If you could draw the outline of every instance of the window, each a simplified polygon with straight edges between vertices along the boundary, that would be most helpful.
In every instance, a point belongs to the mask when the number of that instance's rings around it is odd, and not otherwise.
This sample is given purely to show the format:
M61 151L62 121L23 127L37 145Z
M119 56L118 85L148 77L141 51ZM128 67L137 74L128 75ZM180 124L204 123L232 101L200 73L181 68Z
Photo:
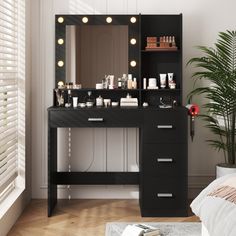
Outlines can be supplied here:
M24 188L25 170L25 91L25 4L24 0L1 0L0 3L0 205L13 190L19 187L23 189Z

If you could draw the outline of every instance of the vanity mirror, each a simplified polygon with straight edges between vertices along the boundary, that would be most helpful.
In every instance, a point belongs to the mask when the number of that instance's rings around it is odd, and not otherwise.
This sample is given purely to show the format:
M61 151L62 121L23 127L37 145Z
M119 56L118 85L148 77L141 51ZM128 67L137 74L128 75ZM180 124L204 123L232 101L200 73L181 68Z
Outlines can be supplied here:
M100 83L105 76L106 75L115 75L115 84L117 84L117 79L123 75L121 74L131 74L135 77L138 77L139 59L139 15L114 15L110 16L104 15L89 15L85 16L77 15L61 15L56 17L56 86L59 81L63 81L65 83L73 82L75 84L82 84L82 88L95 88L96 83Z

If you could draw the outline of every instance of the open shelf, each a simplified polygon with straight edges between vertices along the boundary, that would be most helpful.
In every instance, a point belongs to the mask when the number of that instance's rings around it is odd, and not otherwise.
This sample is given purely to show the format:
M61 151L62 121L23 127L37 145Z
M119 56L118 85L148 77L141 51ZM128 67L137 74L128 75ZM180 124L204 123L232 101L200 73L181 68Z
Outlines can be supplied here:
M181 51L178 49L150 49L148 50L141 50L142 53L155 53L153 52L158 53L168 52L171 53L177 53Z

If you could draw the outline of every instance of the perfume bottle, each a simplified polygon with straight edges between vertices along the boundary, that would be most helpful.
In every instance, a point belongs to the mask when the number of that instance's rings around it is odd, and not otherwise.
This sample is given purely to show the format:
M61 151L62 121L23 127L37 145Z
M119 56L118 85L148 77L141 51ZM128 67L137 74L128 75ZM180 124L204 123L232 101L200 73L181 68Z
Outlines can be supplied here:
M88 94L86 98L86 106L89 107L93 107L95 102L95 98L93 96L91 91L88 91Z
M71 90L69 89L67 93L67 102L65 103L65 107L71 107L72 105L72 99Z
M67 102L69 105L70 107L72 104L72 98L71 91L69 88L68 93Z
M122 89L126 89L127 87L127 78L126 74L123 74L122 79Z

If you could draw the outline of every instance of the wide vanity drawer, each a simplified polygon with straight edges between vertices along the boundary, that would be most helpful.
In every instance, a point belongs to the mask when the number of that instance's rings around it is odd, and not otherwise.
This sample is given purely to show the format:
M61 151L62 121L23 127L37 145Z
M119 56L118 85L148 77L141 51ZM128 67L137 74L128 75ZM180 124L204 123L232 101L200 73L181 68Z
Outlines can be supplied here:
M142 171L145 176L185 176L187 172L187 148L185 143L181 143L161 144L144 144L143 148L142 163Z
M142 205L144 208L161 209L167 209L165 210L172 209L182 208L186 207L187 202L187 177L183 178L155 178L147 177L143 179L142 194Z
M148 143L152 143L175 142L186 142L187 140L187 111L182 109L183 110L167 109L169 110L164 110L150 111L146 113L145 112L144 119L145 122L143 134L144 136L144 142Z
M52 127L110 127L136 127L140 126L141 121L139 120L141 119L136 110L128 110L104 109L90 108L92 109L86 108L88 109L67 109L52 111L49 112L49 125Z

